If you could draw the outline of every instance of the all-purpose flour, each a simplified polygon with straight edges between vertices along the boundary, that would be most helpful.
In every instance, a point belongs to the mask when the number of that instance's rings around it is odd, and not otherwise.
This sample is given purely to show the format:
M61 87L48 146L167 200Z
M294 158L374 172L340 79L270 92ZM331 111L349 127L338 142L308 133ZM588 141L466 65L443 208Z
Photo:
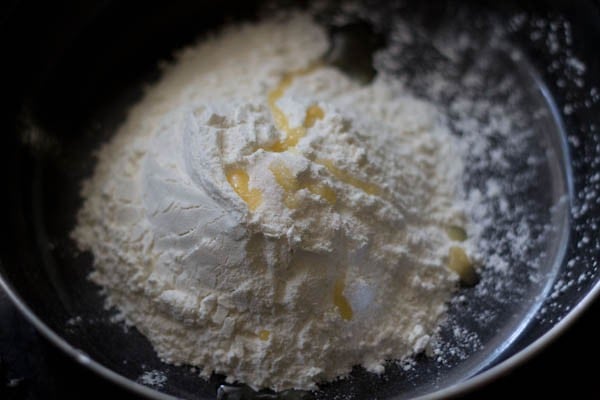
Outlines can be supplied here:
M102 147L94 176L85 183L82 193L85 200L72 235L82 249L93 252L95 269L91 278L106 289L108 305L117 308L125 319L147 336L162 359L170 363L200 366L204 377L215 371L254 387L313 389L315 383L347 374L355 364L380 373L385 360L403 358L425 349L440 323L459 277L447 267L454 250L470 253L470 243L450 239L449 227L468 228L461 202L462 163L456 144L434 107L407 95L399 83L379 77L369 86L360 86L337 70L318 63L329 45L325 32L304 15L231 28L216 37L184 50L129 114L128 119L109 143Z

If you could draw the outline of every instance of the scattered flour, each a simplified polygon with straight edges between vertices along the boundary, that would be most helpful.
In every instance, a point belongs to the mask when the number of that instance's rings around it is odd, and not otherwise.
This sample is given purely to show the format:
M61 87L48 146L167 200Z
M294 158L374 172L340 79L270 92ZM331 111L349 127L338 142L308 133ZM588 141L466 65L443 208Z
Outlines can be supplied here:
M147 371L139 377L138 381L145 385L155 387L163 387L165 383L166 383L168 379L166 375L162 372L157 370L150 370L152 371Z
M449 251L458 246L473 257L473 234L460 200L463 167L456 137L451 135L435 107L407 95L401 83L381 76L368 86L360 86L337 70L317 63L329 46L326 34L309 17L298 15L288 20L268 20L258 24L229 28L216 37L182 51L157 84L150 87L111 141L100 149L97 169L81 191L85 200L72 235L82 249L93 252L95 270L90 278L106 289L108 305L116 307L125 320L147 336L164 362L198 366L205 377L214 371L255 387L313 389L316 383L347 374L355 364L380 374L387 359L402 359L426 348L439 326L459 277L447 267ZM469 232L469 240L459 243L447 234L450 226L459 226ZM500 189L491 185L488 195Z

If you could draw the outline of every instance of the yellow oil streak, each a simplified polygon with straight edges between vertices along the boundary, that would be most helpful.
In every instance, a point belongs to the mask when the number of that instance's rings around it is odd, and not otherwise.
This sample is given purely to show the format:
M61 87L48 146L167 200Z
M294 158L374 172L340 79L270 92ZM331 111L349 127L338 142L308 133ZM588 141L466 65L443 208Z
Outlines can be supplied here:
M271 164L269 168L273 174L276 181L286 192L294 192L300 189L300 186L298 180L291 170L285 166L282 162L276 162Z
M466 241L467 237L467 234L465 230L459 226L455 225L451 225L446 228L446 232L449 238L454 241L458 241L462 242Z
M380 189L376 185L366 182L362 181L340 169L335 166L332 160L322 159L317 159L315 162L318 164L322 165L335 177L340 181L355 187L370 195L375 195L380 193Z
M475 271L474 266L463 248L456 246L454 246L449 249L448 263L448 267L459 275L461 280L465 283L469 285L475 284L477 280L477 276Z
M287 117L281 108L277 105L277 101L283 96L285 92L291 85L294 79L311 73L321 65L314 64L303 69L286 73L275 88L268 94L268 105L271 111L277 129L285 133L286 137L283 141L279 141L263 149L274 152L283 152L296 145L301 138L306 135L307 129L313 126L317 119L321 119L325 116L322 109L315 105L311 106L307 109L305 119L302 126L296 127L291 127Z
M323 184L309 184L305 186L310 192L321 197L327 201L328 203L332 205L336 203L337 198L335 193L332 189L327 186Z
M286 192L284 203L288 208L299 208L299 203L295 195L296 192L301 189L307 189L312 193L321 197L331 204L335 204L336 200L336 194L332 189L323 184L315 183L304 183L300 182L290 169L286 167L283 163L274 163L269 167L276 181Z
M339 279L334 283L333 298L333 303L337 308L340 315L344 320L351 320L353 316L353 311L350 304L347 299L343 294L345 286L343 279Z
M262 202L262 194L260 190L256 189L249 189L249 176L242 168L232 168L226 172L226 176L229 183L234 190L240 197L244 201L247 203L249 210L254 211Z
M268 95L268 105L272 114L276 127L285 134L285 139L276 142L262 149L273 152L294 151L295 147L301 138L305 136L309 128L313 127L317 120L323 119L325 115L324 110L317 105L312 105L307 108L302 126L291 127L288 118L281 108L277 105L277 101L281 99L295 78L309 74L321 66L317 63L302 69L286 73L275 88ZM298 208L300 204L294 193L301 189L306 189L324 199L330 204L336 204L336 194L331 188L321 183L299 183L296 177L283 166L272 166L271 169L279 185L283 187L287 194L284 200L285 205L289 208ZM246 172L240 168L231 168L226 174L228 181L235 191L247 204L250 210L254 211L262 202L262 193L257 189L249 189L248 184L249 178ZM362 181L337 168L331 160L317 160L316 162L324 166L334 176L343 183L349 184L371 195L381 193L376 185Z
M266 341L269 339L270 335L270 331L266 330L262 330L258 332L258 336L260 340L265 341Z
M313 127L317 120L320 120L324 118L324 112L321 107L320 107L316 105L312 105L307 109L305 119L303 123L304 128L309 128Z

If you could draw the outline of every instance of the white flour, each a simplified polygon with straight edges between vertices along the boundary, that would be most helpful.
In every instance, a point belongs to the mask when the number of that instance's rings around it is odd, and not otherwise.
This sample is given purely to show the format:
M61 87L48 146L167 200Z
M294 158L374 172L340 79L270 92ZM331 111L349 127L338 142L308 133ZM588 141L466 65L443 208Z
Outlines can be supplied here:
M424 349L443 318L447 303L457 285L457 275L447 268L449 249L458 246L472 253L470 241L459 243L448 238L448 226L469 227L459 201L463 166L455 142L433 106L406 95L399 83L379 78L367 87L360 87L337 70L316 64L329 45L324 31L303 15L290 19L232 28L214 38L183 51L138 104L110 143L101 148L95 174L83 187L84 202L73 235L81 249L93 252L95 269L91 278L106 289L108 305L117 307L126 321L136 326L152 343L161 358L170 363L200 366L204 377L215 371L254 387L313 389L316 382L347 374L353 365L361 364L371 371L382 372L384 360L401 359Z

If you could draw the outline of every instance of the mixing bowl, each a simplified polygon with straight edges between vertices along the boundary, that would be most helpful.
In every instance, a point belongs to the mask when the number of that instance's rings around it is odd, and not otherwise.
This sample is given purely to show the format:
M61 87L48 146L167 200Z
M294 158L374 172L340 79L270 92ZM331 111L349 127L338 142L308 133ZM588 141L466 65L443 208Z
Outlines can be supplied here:
M600 210L600 59L596 48L600 40L600 4L592 1L519 2L397 2L369 1L353 7L332 1L306 5L326 27L342 23L345 18L366 21L398 49L375 59L381 69L405 77L407 87L421 97L429 97L431 73L448 73L455 86L435 99L452 120L459 92L469 92L473 99L490 99L521 116L517 127L528 136L517 145L489 131L490 143L508 150L504 168L478 162L492 153L467 159L467 189L482 188L491 176L496 177L508 201L488 210L495 221L482 235L510 267L508 275L483 265L480 283L474 288L462 288L450 306L449 321L441 328L442 353L432 356L418 355L411 365L392 363L380 377L356 367L348 379L322 384L316 392L252 393L235 385L223 385L223 375L201 380L192 368L162 364L147 340L138 332L113 321L115 310L105 310L101 290L86 279L92 267L92 254L79 252L69 236L82 200L78 192L82 181L94 171L93 150L110 136L125 117L128 106L140 98L144 84L160 77L160 60L169 60L173 51L228 22L254 19L266 9L286 9L296 3L259 4L252 2L131 2L91 1L63 6L39 1L7 1L0 24L4 53L2 68L4 98L1 171L4 188L1 203L5 213L0 242L0 285L24 314L55 344L97 373L150 398L287 397L312 399L349 398L440 398L463 393L494 378L545 346L571 323L598 293L600 240L597 234ZM446 42L455 37L458 44L463 32L480 39L463 46L451 46ZM410 31L398 32L394 20L410 21ZM464 79L475 70L484 78L475 84ZM503 27L502 41L496 42L496 27ZM460 135L460 125L452 128Z

